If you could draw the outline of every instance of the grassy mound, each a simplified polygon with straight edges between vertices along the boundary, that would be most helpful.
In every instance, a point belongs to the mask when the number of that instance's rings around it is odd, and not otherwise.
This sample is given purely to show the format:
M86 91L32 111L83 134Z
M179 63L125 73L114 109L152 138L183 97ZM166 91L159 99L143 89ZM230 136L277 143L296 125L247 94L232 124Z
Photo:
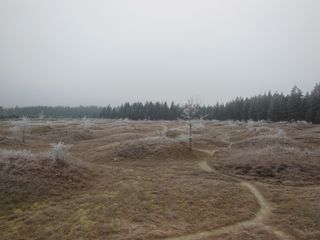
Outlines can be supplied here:
M13 146L17 146L19 147L24 146L24 145L21 140L17 140L19 139L13 137L5 136L0 135L0 146L2 147Z
M34 154L29 151L23 150L5 150L1 149L0 172L0 205L2 210L8 210L21 204L51 196L60 195L68 190L84 188L89 178L89 170L84 167L71 162L62 166L58 164L49 157L48 154Z
M272 138L262 138L261 141L256 139L242 142L234 145L230 149L217 153L215 161L214 160L215 167L228 173L248 178L260 179L275 182L282 182L290 184L311 184L320 183L320 178L319 174L320 168L320 164L319 160L320 156L320 151L315 149L309 149L304 145L284 139L277 140Z
M142 138L118 142L104 146L94 149L94 151L90 151L89 155L97 162L102 162L116 160L140 160L144 159L155 160L168 160L172 159L177 160L195 160L206 155L195 151L191 152L190 151L187 144L182 142L179 142L173 139L168 138L156 137L145 137L147 138Z
M53 142L57 142L61 141L67 143L73 143L81 141L93 139L94 137L93 133L89 130L85 129L55 129L55 131L54 132L50 134L49 139Z

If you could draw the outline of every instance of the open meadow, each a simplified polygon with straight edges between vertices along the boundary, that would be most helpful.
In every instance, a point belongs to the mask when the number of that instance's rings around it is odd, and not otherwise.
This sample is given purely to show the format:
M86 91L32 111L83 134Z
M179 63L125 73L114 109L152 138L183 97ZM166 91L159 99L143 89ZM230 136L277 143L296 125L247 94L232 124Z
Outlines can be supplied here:
M183 121L141 121L119 120L33 120L24 142L12 133L13 122L0 121L0 240L33 239L59 240L64 239L99 239L126 240L130 239L197 240L285 240L289 239L306 240L320 240L320 126L303 122L295 123L238 122L232 121L193 121L193 151L188 148L187 123ZM62 142L69 146L69 154L65 156L63 163L55 161L51 156L52 144Z

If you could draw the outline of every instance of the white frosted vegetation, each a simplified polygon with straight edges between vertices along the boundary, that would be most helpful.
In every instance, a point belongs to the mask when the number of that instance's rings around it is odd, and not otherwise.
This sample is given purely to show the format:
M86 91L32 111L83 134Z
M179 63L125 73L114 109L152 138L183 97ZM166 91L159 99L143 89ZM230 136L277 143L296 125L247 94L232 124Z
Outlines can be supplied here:
M275 144L273 145L268 145L261 149L260 152L261 153L269 154L284 153L302 153L302 150L299 148L290 146L286 146L279 144Z
M201 118L199 119L194 121L193 129L194 128L196 130L200 130L205 128L205 121Z
M190 97L186 103L183 109L183 117L188 121L189 129L189 148L191 152L192 150L192 132L193 122L192 122L196 117L197 113L198 115L199 107L199 101L196 99L192 97Z
M83 117L81 121L80 126L85 129L89 129L94 127L95 125L95 121L91 119L87 119L86 117Z
M69 154L69 150L71 147L71 145L67 145L61 142L57 143L55 143L51 144L52 148L51 155L54 161L58 162L56 163L65 164L66 162L66 158L67 158Z
M251 120L248 120L247 123L247 129L249 130L253 130L255 126L255 122Z
M277 128L276 131L277 131L275 135L275 137L280 138L284 138L286 134L284 130L279 128Z
M4 149L0 148L0 160L20 159L33 160L41 158L47 158L51 155L47 152L43 152L35 153L31 152L31 150L27 149Z
M161 137L162 138L168 137L167 136L167 132L168 130L167 126L164 125L164 123L162 123L160 131L158 128L157 131L157 135Z
M181 134L177 136L176 139L178 142L188 142L190 138L188 135L185 134Z
M7 149L0 149L0 159L4 160L7 159L31 159L35 157L35 156L30 150L22 149L24 150Z
M43 121L45 117L44 113L42 112L40 112L38 118L40 121Z
M10 131L16 136L22 139L22 142L25 142L25 138L27 133L30 133L31 129L31 123L30 119L26 117L22 117L22 119L21 120L12 122L14 126L10 128Z

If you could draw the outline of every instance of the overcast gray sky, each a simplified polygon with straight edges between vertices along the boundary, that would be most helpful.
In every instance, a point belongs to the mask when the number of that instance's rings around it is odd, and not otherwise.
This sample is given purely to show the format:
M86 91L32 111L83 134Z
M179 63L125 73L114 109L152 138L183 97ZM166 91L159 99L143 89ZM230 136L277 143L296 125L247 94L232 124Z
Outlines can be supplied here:
M133 0L0 0L0 106L51 105L114 105L127 101L165 100L183 103L190 95L199 97L204 104L214 104L218 101L224 102L239 96L245 97L276 90L287 93L296 84L304 91L310 91L316 82L320 82L320 0Z

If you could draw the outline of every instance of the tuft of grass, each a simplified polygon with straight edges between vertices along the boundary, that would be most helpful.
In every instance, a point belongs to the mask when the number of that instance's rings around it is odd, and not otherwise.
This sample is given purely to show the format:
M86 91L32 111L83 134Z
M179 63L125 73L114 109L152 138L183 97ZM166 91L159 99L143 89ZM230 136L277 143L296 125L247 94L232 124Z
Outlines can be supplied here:
M0 159L4 160L7 159L31 159L35 158L35 154L34 154L29 150L23 149L25 150L20 150L4 149L0 149Z
M66 158L67 158L69 154L69 150L71 146L72 145L67 145L62 142L58 142L60 143L55 143L51 144L52 148L52 156L53 160L60 164L64 165L68 162L66 162Z
M95 121L94 121L90 119L85 118L87 117L83 117L81 121L80 126L81 127L85 129L89 129L94 127L96 125Z

